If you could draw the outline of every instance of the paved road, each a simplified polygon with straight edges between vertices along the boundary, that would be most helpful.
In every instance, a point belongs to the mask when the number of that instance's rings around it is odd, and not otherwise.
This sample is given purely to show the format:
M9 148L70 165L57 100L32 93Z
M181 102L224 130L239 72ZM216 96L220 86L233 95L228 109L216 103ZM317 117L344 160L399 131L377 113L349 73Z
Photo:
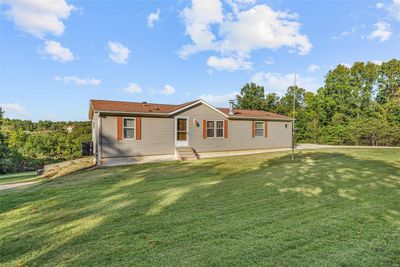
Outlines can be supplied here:
M0 190L11 189L9 188L14 188L22 186L31 185L36 183L38 182L24 182L22 183L15 183L0 185Z

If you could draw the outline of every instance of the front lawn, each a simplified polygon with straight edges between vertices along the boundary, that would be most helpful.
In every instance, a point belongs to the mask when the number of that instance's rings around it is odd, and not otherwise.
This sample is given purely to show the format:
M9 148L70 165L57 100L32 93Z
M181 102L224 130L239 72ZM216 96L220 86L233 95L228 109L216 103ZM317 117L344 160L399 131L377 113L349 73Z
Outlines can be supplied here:
M24 172L8 174L0 175L0 185L5 184L15 183L30 182L36 180L37 176L36 172L31 172Z
M187 265L206 266L270 265L302 265L331 266L340 265L377 266L400 265L400 149L361 149L302 151L292 163L287 152L263 154L185 162L170 162L89 170L50 180L28 188L0 191L0 265L64 265L87 266L109 265L130 266L150 265L165 266Z

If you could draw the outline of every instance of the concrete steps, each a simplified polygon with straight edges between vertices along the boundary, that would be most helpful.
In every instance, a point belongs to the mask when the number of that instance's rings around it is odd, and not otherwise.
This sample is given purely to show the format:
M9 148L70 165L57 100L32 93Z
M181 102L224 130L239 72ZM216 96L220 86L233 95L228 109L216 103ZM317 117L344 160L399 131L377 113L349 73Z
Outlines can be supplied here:
M197 160L198 158L198 156L194 150L190 147L176 147L176 152L178 160L184 161L189 160Z

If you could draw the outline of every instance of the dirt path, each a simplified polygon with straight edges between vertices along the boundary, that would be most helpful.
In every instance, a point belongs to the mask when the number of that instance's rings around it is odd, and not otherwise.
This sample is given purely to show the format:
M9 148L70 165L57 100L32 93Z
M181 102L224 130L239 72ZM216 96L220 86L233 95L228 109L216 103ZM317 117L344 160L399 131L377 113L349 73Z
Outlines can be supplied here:
M23 186L35 184L38 182L36 181L32 182L29 182L15 183L6 184L0 185L0 190L4 190L18 187Z

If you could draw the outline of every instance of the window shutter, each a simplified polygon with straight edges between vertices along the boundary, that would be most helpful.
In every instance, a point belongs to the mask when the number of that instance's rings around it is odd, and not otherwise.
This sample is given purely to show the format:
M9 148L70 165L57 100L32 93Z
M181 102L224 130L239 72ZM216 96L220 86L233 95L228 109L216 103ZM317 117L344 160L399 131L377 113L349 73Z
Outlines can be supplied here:
M206 120L203 120L203 139L206 139L207 135Z
M265 121L264 125L265 127L264 131L265 135L265 137L268 137L268 121Z
M224 138L228 138L228 120L224 120Z
M254 139L255 135L255 123L253 120L252 125L252 136Z
M141 140L141 117L137 117L135 118L136 124L136 140Z
M123 124L122 126L123 122L121 121L123 121L121 116L118 116L117 119L117 140L121 140L123 139L122 136L123 129L122 128Z

